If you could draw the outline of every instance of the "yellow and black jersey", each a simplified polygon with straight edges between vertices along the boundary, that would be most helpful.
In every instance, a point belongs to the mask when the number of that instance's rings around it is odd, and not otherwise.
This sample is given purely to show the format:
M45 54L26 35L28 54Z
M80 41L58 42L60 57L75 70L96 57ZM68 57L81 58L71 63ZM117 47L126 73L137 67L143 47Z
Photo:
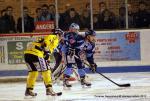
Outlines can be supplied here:
M27 46L27 49L23 52L26 54L32 54L42 58L44 57L44 52L47 51L45 52L49 51L51 54L58 45L58 41L59 43L58 37L55 35L47 35L49 36L44 36L46 37L42 38L41 39L34 42L33 42Z
M42 47L42 43L34 42L30 43L27 47L27 48L24 52L24 54L32 54L42 58L44 57L44 47Z
M54 49L58 46L59 40L57 35L49 35L45 37L44 36L44 41L46 45L46 48L50 50L51 53L53 53Z

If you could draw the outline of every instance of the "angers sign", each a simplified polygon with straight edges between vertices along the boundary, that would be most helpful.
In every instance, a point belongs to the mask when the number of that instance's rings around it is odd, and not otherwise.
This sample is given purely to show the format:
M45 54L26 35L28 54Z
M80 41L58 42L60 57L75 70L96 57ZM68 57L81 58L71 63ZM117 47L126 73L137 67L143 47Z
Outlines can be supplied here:
M51 32L52 29L54 29L54 21L38 21L36 22L35 23L35 32Z

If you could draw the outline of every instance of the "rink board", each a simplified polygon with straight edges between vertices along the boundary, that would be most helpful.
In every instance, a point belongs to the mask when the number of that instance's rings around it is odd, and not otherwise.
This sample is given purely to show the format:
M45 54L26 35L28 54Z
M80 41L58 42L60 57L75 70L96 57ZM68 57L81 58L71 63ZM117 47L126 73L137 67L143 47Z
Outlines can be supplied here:
M117 73L132 72L150 72L150 66L120 66L116 67L98 67L97 71L101 73ZM26 76L27 74L27 70L2 70L4 71L0 71L0 77L11 76ZM90 68L85 68L85 70L87 73L91 73L92 72L88 69Z

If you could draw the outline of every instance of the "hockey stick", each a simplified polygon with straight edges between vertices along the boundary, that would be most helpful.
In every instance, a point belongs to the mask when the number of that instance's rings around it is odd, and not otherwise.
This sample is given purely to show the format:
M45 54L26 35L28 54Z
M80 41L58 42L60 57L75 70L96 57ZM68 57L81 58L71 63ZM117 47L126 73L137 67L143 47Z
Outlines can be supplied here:
M96 73L100 74L102 76L111 82L120 87L130 87L132 85L128 83L126 84L119 84L113 81L101 73L100 73L96 71ZM88 63L83 60L81 60L83 63L89 67L91 67ZM81 59L79 57L75 55L76 58L79 59Z
M128 83L126 84L119 84L113 81L101 73L100 73L96 71L96 73L100 74L102 76L113 83L120 87L130 87L132 85ZM90 67L90 65L84 62L84 64L85 64Z

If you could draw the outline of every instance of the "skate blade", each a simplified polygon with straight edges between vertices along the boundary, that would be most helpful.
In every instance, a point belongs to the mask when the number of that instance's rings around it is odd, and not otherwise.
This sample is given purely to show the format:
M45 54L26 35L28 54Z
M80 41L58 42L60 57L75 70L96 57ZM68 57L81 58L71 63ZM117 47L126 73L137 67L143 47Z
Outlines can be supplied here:
M91 84L90 86L85 85L81 85L83 89L84 88L91 88Z
M49 96L53 96L51 97L60 96L62 95L62 92L58 92L58 93L46 95Z
M63 86L63 90L71 90L71 87L69 87Z
M56 96L61 96L62 94L62 92L58 92L57 94L56 92Z
M36 98L36 96L24 96L24 99L32 99Z

